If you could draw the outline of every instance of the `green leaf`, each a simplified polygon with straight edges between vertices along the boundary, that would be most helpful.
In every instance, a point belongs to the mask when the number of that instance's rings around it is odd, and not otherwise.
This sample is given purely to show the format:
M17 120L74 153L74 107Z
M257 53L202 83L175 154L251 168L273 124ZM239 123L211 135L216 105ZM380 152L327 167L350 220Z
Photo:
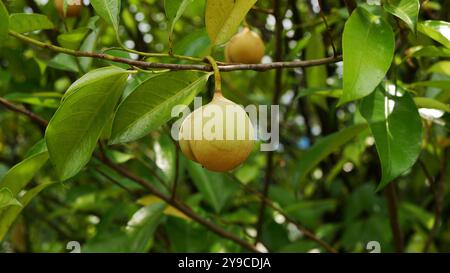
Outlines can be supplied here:
M120 105L115 116L110 143L114 144L128 142L136 140L156 129L171 119L171 111L174 106L182 104L189 105L195 96L205 85L208 79L211 74L207 73L198 78L198 73L185 71L166 73L153 77L145 81L136 88Z
M31 202L31 200L43 190L54 183L43 183L28 191L24 195L17 200L23 206L12 206L4 208L0 212L0 242L2 241L9 229L23 209Z
M144 207L138 210L132 217L128 223L126 228L127 234L130 238L129 245L129 251L135 253L144 253L148 252L152 244L153 240L153 236L156 229L163 215L164 210L166 209L167 205L163 203L157 203Z
M14 102L18 102L27 104L31 105L40 106L48 108L58 108L61 98L61 94L56 92L36 92L32 93L10 93L4 96L7 100Z
M418 108L422 108L435 109L443 111L450 113L450 106L447 104L445 104L437 100L432 98L422 97L415 97L414 100Z
M96 29L89 34L83 42L80 48L81 51L93 52L95 50L97 42L99 31ZM80 67L81 67L83 71L88 71L90 68L92 64L93 60L93 58L86 57L82 57L80 58L79 59Z
M8 35L9 25L9 15L7 10L2 1L0 1L0 44L1 45Z
M72 31L61 34L57 37L58 43L63 47L76 50L79 49L81 43L86 36L89 31L89 29L85 27L83 27Z
M73 56L61 53L55 55L51 60L46 63L50 67L60 70L72 72L79 72L79 68L78 67L76 58Z
M90 1L96 13L112 26L116 32L117 36L118 35L119 23L120 17L121 1L119 0L92 0Z
M187 168L190 175L195 185L202 194L206 201L212 206L216 213L219 213L223 208L235 190L233 182L228 180L228 178L222 174L209 171L205 169L200 165L188 159L187 164Z
M418 46L408 49L407 53L409 56L420 57L450 57L450 49L444 48L446 47L426 46Z
M211 40L213 45L219 45L227 42L235 33L248 12L257 1L258 0L207 0L206 4L205 21L207 31Z
M366 98L361 102L360 109L361 113L368 123L375 139L377 151L380 158L382 170L382 178L378 188L379 190L414 165L421 151L422 133L422 126L421 119L414 101L407 91L401 96L387 96L380 86L372 95Z
M210 55L210 40L208 35L205 30L200 30L188 34L178 41L177 42L173 49L176 54L188 56L195 56L200 57Z
M327 136L321 139L305 152L302 156L302 160L300 160L298 168L300 175L300 180L301 182L312 169L319 163L326 158L332 153L339 149L346 143L355 137L367 128L367 124L357 124L346 128L340 131Z
M47 161L48 159L48 152L44 149L30 156L21 162L12 167L5 175L0 182L0 188L8 188L11 192L14 197L21 192L28 184L31 180Z
M383 6L385 10L404 21L410 29L414 32L416 31L416 27L420 6L419 0L386 0Z
M176 23L181 17L188 6L190 4L194 1L192 0L164 0L164 4L166 15L170 22L169 39L170 43L172 42L173 38L172 39L174 27Z
M54 27L53 23L49 20L47 16L40 14L30 13L32 14L20 13L11 14L9 18L9 26L10 30L21 33L25 33L34 31L39 30L49 29L53 29Z
M45 136L51 160L60 179L65 180L77 174L89 160L95 148L103 128L113 113L115 107L121 96L126 83L128 75L128 71L115 67L105 67L90 72L86 74L72 85L67 91L64 97L61 105L51 120L47 128Z
M352 14L345 25L343 37L343 50L344 62L343 85L343 95L339 103L341 105L347 102L362 98L372 93L387 73L392 61L394 53L394 34L390 25L380 17L371 14L363 8L358 7Z
M429 68L427 72L430 73L436 73L448 76L450 77L450 61L441 61L434 64Z
M15 198L11 191L7 188L0 188L0 211L4 208L10 206L22 206L20 202Z
M308 88L318 88L326 86L327 73L326 66L316 66L305 69L306 77L306 81ZM306 48L306 59L319 59L325 57L325 49L321 33L317 32L312 35Z
M446 47L450 49L450 24L449 22L433 20L428 20L418 24L418 30L422 33L428 36L434 40L440 43Z

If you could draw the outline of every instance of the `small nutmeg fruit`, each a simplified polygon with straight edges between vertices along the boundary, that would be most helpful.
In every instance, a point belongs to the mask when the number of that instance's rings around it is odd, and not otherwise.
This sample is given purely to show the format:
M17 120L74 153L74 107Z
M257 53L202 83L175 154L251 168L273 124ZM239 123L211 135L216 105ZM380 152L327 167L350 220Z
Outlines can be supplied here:
M264 55L265 51L265 46L260 36L256 32L252 31L246 26L241 32L232 37L231 41L226 45L225 52L225 57L227 62L232 63L252 64L256 64L260 63Z
M244 109L240 106L222 96L222 93L216 93L212 101L208 104L197 109L188 116L182 123L179 133L179 144L182 151L186 157L200 164L210 171L221 172L229 171L237 167L249 157L254 145L254 130L250 119Z
M55 7L59 15L64 18L65 17L78 17L80 14L82 10L83 4L82 5L82 0L72 0L68 6L67 7L66 13L64 15L64 0L55 0Z

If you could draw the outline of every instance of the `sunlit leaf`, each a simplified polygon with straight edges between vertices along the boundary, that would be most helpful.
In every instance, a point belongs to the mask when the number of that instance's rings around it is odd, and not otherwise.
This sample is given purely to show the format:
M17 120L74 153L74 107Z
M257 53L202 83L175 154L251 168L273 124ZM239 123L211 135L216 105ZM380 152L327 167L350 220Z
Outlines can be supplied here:
M418 24L418 30L424 34L426 35L450 49L450 24L449 22L433 20L428 20Z
M174 106L182 104L187 105L191 102L196 94L198 94L205 85L210 74L205 74L200 77L194 72L186 71L165 73L151 78L145 81L136 88L120 105L115 116L110 143L114 144L133 141L139 139L168 121L172 118L171 113Z
M91 0L90 2L98 15L101 17L108 23L113 27L116 32L117 36L118 34L120 16L121 2L120 0Z
M372 93L385 76L391 64L394 53L394 34L390 25L381 18L370 13L363 8L357 8L352 14L345 25L343 37L343 52L344 64L343 87L343 95L339 103L341 105L347 102L353 101L364 97Z
M79 172L89 160L94 150L103 128L111 116L117 103L121 96L128 77L128 71L115 67L105 67L88 73L73 84L66 93L64 97L61 105L51 120L46 131L46 139L51 161L55 168L60 179L63 180L70 178Z
M383 6L385 10L396 16L405 22L408 27L414 32L416 31L416 27L420 6L419 0L386 0Z
M252 6L258 1L256 0L207 0L206 5L205 19L207 31L211 40L214 45L219 45L225 43L235 34L239 26Z

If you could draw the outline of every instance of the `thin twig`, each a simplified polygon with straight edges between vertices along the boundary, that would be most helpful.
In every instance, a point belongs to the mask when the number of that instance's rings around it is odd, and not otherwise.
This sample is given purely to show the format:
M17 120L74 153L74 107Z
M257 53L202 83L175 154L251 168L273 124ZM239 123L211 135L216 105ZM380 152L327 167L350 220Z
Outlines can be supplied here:
M395 246L395 250L398 254L403 252L403 238L399 224L398 215L398 209L396 191L394 182L390 182L385 189L385 194L388 204L389 219Z
M73 50L38 41L25 35L20 34L9 30L10 35L18 39L41 48L47 49L55 52L62 53L78 57L85 57L101 59L119 63L122 63L146 69L168 69L173 71L186 70L190 70L210 72L214 70L211 65L190 64L179 64L165 63L149 62L118 57L103 53L89 52ZM334 63L342 61L342 56L337 56L335 57L329 57L325 58L301 61L281 62L276 62L264 64L235 64L219 65L218 68L221 72L227 72L241 70L245 70L266 71L275 69L288 68L308 67Z
M274 13L273 9L268 9L255 6L254 5L251 9L252 11L261 13L265 14L269 14L270 15Z
M7 100L3 98L0 97L0 104L7 108L8 109L18 113L20 113L28 117L42 128L44 128L48 125L48 121L47 121L39 116L28 110L11 103Z
M334 41L332 35L330 26L329 25L325 15L323 11L322 4L322 0L318 0L318 4L320 9L320 15L324 23L326 28L326 32L330 43L332 47L333 52L333 56L336 57L337 55L336 46L335 48Z

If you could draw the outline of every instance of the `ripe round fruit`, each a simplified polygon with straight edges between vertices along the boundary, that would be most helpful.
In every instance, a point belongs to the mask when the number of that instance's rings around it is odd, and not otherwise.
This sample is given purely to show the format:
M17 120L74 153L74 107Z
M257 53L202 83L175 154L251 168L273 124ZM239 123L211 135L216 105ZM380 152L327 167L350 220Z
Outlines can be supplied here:
M255 32L251 31L248 27L239 33L234 36L227 45L225 49L225 57L227 62L234 63L251 64L255 64L260 63L264 55L265 51L265 46L262 40L259 35Z
M64 0L55 0L55 6L59 15L62 17L78 17L80 14L83 6L82 4L82 0L78 0L80 1L78 2L75 0L72 2L73 4L68 5L65 16L64 15Z
M225 98L220 94L216 94L210 103L197 109L184 120L181 126L179 134L179 142L182 152L190 159L200 164L209 170L217 172L224 172L229 171L235 168L245 161L252 151L254 143L254 133L252 124L249 117L242 107Z

